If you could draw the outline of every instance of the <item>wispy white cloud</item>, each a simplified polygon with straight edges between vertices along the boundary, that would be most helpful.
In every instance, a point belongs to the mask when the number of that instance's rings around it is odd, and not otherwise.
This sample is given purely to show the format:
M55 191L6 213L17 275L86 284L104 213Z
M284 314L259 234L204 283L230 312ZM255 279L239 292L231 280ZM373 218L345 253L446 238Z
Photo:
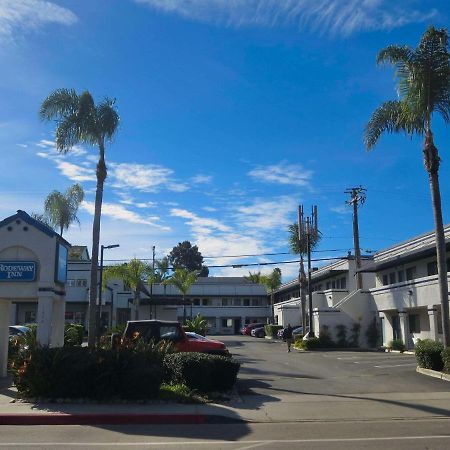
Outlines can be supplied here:
M199 174L191 178L191 182L195 184L204 184L211 183L212 179L212 176L208 175Z
M173 170L159 165L149 164L119 163L110 163L110 175L113 180L113 186L117 188L130 188L145 192L156 192L163 188L167 189L174 192L183 192L189 189L187 185L174 179L173 174Z
M121 192L117 193L120 198L119 203L132 206L143 209L150 208L154 208L158 205L157 204L156 202L148 201L147 202L137 201L131 196L127 193Z
M202 208L204 210L208 212L213 212L217 211L217 208L212 207L208 206L206 206Z
M313 173L311 170L304 169L302 165L294 164L289 164L283 161L277 164L264 166L258 166L247 174L256 181L286 185L301 186L309 186Z
M64 175L68 178L73 181L81 182L86 181L96 181L96 177L95 170L84 167L80 165L61 160L57 160L56 165L63 175Z
M224 232L230 232L231 228L216 219L210 218L201 217L191 212L184 209L173 208L170 212L170 216L177 217L187 219L186 223L191 226L192 230L197 234L208 235L214 230Z
M138 2L168 13L173 13L191 19L230 26L264 26L293 25L299 28L307 28L323 33L349 35L357 31L391 29L403 26L409 23L424 22L437 15L437 9L418 9L390 0L134 0Z
M155 222L159 222L160 218L156 216L145 217L122 206L124 205L106 202L102 204L102 215L132 223L152 226L165 231L170 231L170 227L164 226ZM81 204L81 208L90 214L94 216L95 202L85 201Z
M51 1L39 0L0 0L0 43L3 41L13 40L16 32L20 32L34 30L38 29L48 24L58 24L68 26L77 22L77 16L69 9L58 5Z

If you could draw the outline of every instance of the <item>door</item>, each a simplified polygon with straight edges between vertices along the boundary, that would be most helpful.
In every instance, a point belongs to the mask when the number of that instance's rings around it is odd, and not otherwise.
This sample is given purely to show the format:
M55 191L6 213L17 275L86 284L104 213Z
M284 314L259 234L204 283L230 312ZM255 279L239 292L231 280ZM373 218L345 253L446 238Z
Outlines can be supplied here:
M240 334L241 324L241 320L240 318L238 319L234 319L234 334Z
M393 338L394 340L398 339L402 339L401 338L400 319L398 315L394 315L396 316L392 316L392 320Z

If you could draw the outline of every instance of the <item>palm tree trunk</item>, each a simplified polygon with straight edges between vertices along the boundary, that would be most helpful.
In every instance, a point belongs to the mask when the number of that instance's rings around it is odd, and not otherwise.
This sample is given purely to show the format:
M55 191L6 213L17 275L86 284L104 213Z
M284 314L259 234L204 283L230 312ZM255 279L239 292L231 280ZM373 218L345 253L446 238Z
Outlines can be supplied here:
M135 309L134 314L134 320L139 320L139 316L140 300L140 293L138 289L137 289L134 294L134 305ZM151 308L151 305L150 306Z
M186 309L185 298L184 294L182 298L183 300L183 325L185 324L186 320Z
M299 282L300 297L301 311L301 316L303 331L305 333L307 323L306 318L306 285L305 287L306 275L304 269L303 255L300 255L300 259Z
M271 293L271 323L274 324L274 291L272 288Z
M429 179L435 225L435 235L437 259L439 294L441 306L443 337L443 343L445 347L450 347L449 309L448 290L448 282L446 262L446 247L442 213L441 199L438 173L440 162L438 151L434 144L431 130L427 130L424 147L424 163L429 175Z
M98 271L98 261L100 234L100 224L103 193L103 186L107 175L107 171L104 159L104 143L100 141L99 146L100 156L96 171L97 179L94 216L92 236L91 269L90 285L89 308L88 346L91 348L95 347L97 329L98 327L98 318L96 301L97 297L97 287L98 279L97 275Z

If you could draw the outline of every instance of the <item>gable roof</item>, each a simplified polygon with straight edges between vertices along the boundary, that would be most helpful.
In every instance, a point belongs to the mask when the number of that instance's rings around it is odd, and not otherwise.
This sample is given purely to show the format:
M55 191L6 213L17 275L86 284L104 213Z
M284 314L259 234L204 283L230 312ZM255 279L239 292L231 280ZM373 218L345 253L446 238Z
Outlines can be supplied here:
M28 214L24 211L20 210L17 210L17 213L4 219L4 220L0 221L0 228L6 226L12 222L19 219L23 221L37 229L50 237L57 237L55 238L70 247L72 245L52 229L43 223L33 218Z

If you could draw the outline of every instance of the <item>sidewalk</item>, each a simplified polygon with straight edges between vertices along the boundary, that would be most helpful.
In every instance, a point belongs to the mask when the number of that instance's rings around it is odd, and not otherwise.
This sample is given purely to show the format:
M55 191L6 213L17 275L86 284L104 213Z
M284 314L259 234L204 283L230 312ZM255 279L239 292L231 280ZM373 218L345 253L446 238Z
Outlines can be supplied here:
M144 404L61 404L57 403L47 404L34 404L14 402L15 392L11 389L0 389L0 424L90 424L94 425L107 424L195 424L230 422L283 422L334 421L393 420L446 417L450 417L450 392L378 394L362 395L311 395L301 394L279 395L247 395L228 404L204 404L198 405L166 403Z

